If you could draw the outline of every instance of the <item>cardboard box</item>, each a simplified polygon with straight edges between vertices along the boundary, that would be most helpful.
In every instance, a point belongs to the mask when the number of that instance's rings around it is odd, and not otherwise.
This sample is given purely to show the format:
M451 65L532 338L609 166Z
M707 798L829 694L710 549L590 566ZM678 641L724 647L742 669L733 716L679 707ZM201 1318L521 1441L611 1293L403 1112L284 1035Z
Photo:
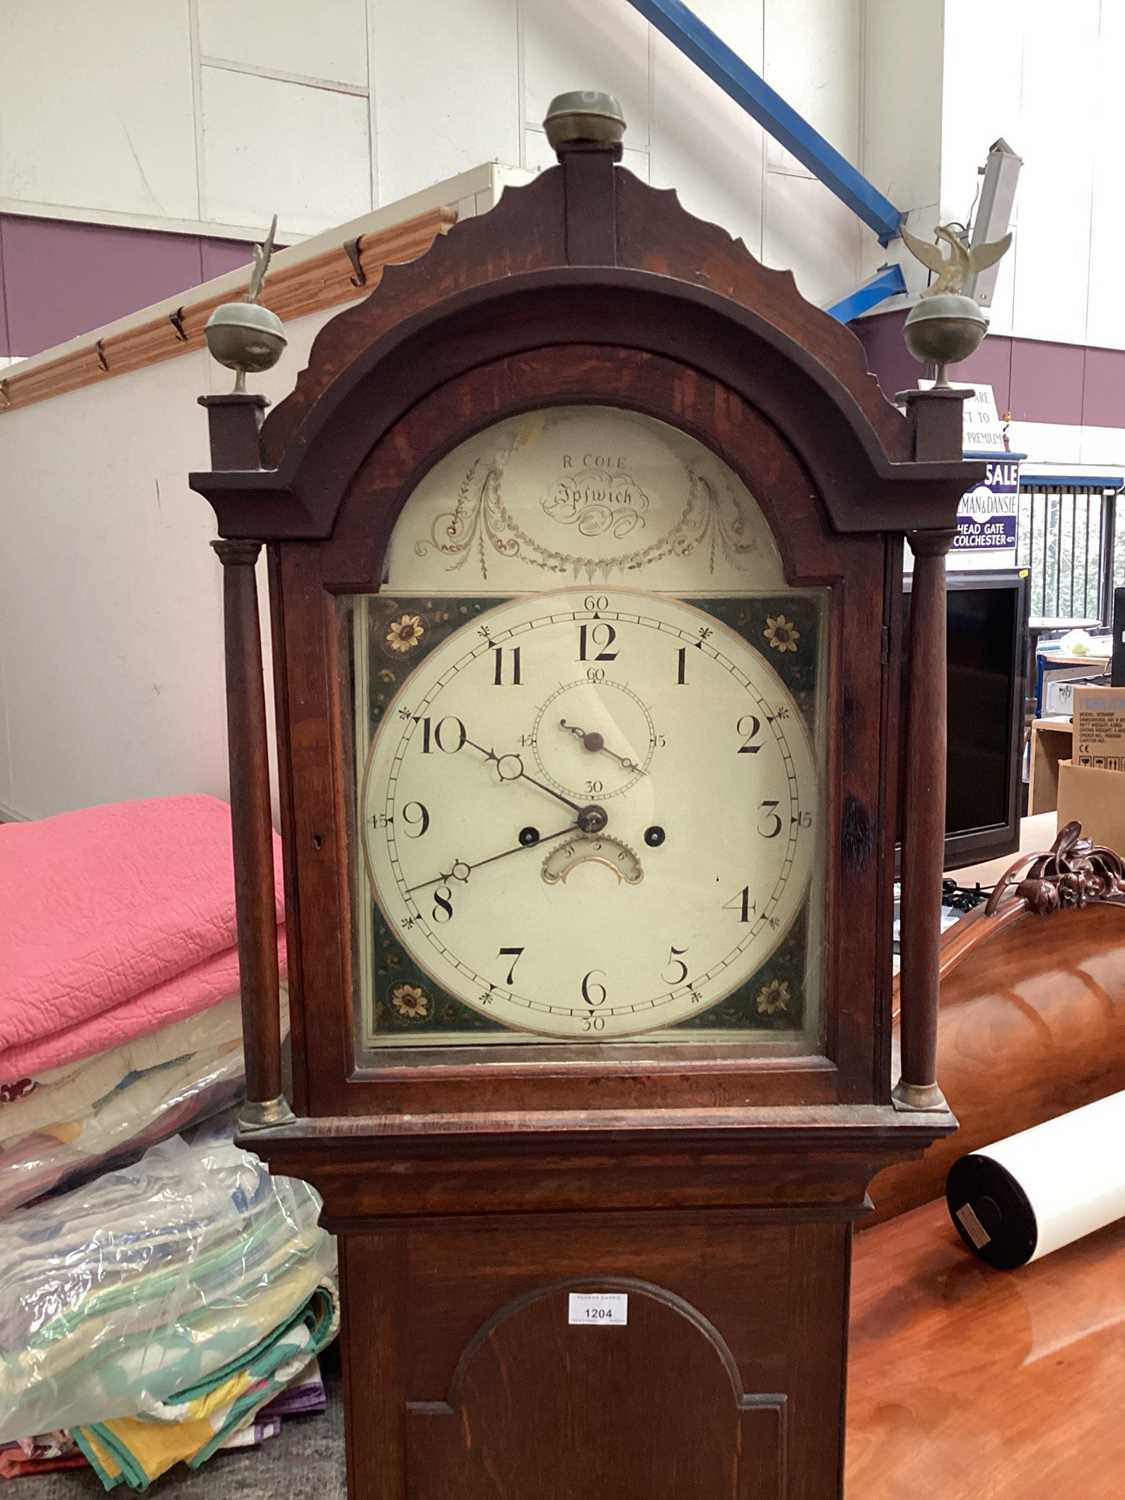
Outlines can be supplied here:
M1101 768L1075 765L1072 761L1064 760L1059 765L1058 800L1058 828L1073 820L1081 823L1083 835L1125 856L1125 773Z
M1075 686L1073 690L1073 759L1076 766L1125 772L1125 687Z

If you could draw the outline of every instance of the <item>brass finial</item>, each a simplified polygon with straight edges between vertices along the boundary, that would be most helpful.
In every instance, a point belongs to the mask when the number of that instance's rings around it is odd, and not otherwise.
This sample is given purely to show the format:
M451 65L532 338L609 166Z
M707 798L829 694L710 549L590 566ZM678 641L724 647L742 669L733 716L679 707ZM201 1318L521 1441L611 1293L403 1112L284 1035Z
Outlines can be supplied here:
M550 144L557 154L570 145L585 144L615 147L619 150L627 126L620 101L608 93L593 91L570 91L557 96L551 101L543 123Z
M288 343L281 319L268 308L260 305L259 300L273 251L277 222L275 213L264 241L253 247L254 263L245 300L223 304L214 309L205 326L204 334L210 353L221 364L236 371L235 392L245 392L246 373L266 371L276 364Z
M907 347L916 360L936 365L936 387L948 388L947 365L963 361L977 350L989 325L978 303L963 290L970 278L998 261L1011 244L1011 233L999 240L971 247L965 244L954 225L938 225L934 235L950 248L946 256L939 245L928 245L903 228L899 231L908 250L938 278L923 294L906 319L903 332Z

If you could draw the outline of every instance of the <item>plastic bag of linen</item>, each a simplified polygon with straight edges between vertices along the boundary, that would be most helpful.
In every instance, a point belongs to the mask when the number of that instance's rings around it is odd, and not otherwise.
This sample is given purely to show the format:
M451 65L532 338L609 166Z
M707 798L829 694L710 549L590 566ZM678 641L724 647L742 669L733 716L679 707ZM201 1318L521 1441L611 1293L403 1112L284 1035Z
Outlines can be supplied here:
M75 1441L109 1489L122 1482L140 1490L179 1460L197 1467L282 1391L334 1337L338 1324L334 1240L318 1226L320 1198L306 1183L271 1177L258 1159L222 1140L190 1147L178 1138L151 1149L138 1164L0 1220L0 1285L6 1290L0 1316L0 1444L62 1429Z

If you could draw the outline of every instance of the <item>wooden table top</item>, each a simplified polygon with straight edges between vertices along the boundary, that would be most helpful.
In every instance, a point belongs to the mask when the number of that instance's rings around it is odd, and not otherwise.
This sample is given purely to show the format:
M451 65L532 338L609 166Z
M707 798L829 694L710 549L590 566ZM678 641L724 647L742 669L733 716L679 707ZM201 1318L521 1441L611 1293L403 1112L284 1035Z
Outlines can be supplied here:
M967 1252L951 1225L944 1202L938 1200L856 1236L853 1274L847 1440L846 1500L1040 1500L1120 1500L1125 1494L1125 1220L1013 1273L996 1271Z

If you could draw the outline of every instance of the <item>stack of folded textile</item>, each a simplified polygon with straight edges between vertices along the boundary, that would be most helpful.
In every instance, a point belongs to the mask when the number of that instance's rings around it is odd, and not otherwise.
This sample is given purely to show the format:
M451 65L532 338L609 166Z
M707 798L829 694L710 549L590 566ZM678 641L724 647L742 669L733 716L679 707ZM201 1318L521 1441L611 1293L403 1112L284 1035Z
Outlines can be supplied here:
M223 1451L257 1446L279 1435L285 1419L322 1413L327 1409L327 1397L318 1359L313 1358L291 1384L259 1410L249 1424L234 1431L217 1445ZM0 1478L13 1478L64 1469L92 1467L85 1451L89 1436L81 1443L62 1429L0 1446ZM143 1473L148 1484L156 1477L155 1472L144 1469L131 1454L124 1465L113 1463L103 1468L95 1464L106 1488L115 1487L106 1479L114 1475L114 1465L123 1474L119 1481L136 1485L125 1473L131 1466L137 1474ZM100 1424L109 1429L105 1443L112 1448L118 1445L122 1428L127 1430L130 1418L121 1423ZM162 1445L161 1458L167 1458L169 1447L183 1448L182 1437L173 1430L173 1443ZM90 1430L96 1442L98 1427Z
M307 1184L271 1176L256 1158L223 1141L188 1145L177 1138L151 1149L140 1162L0 1220L0 1284L6 1291L0 1314L0 1445L0 1474L16 1475L90 1463L107 1490L122 1484L140 1490L180 1461L196 1468L222 1447L264 1440L287 1414L323 1409L324 1393L313 1361L335 1336L338 1325L334 1243L317 1223L321 1201Z
M128 1155L233 1102L243 1086L230 811L227 804L206 796L184 796L95 807L30 823L0 826L0 1214ZM283 921L280 845L275 850L277 917ZM284 972L284 928L278 954Z

